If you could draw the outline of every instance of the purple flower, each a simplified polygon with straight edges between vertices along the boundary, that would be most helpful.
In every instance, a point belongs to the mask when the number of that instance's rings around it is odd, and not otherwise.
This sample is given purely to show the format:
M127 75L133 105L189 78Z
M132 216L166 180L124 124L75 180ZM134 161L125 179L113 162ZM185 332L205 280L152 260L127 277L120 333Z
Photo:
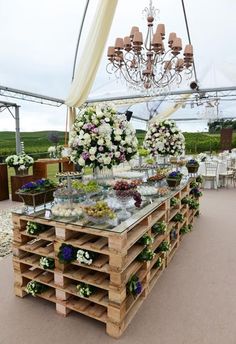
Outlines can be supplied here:
M137 281L136 283L135 292L137 295L141 293L142 289L142 285L140 281Z
M88 160L90 155L89 154L88 152L84 152L83 151L82 156L84 160Z
M92 129L93 134L94 133L98 133L98 127L97 129L96 127Z
M61 251L62 258L65 260L71 260L73 258L74 252L73 248L69 246L64 246Z
M99 146L98 150L101 152L105 151L103 150L105 149L101 146Z
M125 159L125 155L123 154L121 154L119 158L119 159L122 163Z

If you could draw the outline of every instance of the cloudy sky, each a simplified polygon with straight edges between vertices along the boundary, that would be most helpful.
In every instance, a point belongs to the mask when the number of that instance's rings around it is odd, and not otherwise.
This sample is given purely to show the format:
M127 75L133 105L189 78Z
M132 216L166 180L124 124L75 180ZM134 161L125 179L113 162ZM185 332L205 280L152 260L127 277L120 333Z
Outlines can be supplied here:
M0 0L0 41L1 45L0 64L0 84L6 86L65 99L69 92L75 48L84 6L86 0ZM185 1L192 41L194 49L197 72L201 87L236 86L236 47L234 43L236 28L234 16L236 12L236 2L232 0L197 0ZM21 130L65 130L66 108L62 106L58 108L0 97L0 100L7 100L19 103L21 116ZM106 46L114 44L114 39L118 36L122 37L128 35L132 26L137 25L142 31L146 32L145 20L142 15L143 8L148 4L148 0L119 0L111 31ZM176 31L182 38L184 43L187 43L186 31L181 6L181 0L153 0L160 10L158 21L166 24L166 33ZM106 52L105 50L90 97L96 97L131 93L123 84L117 82L106 73ZM84 27L80 50L84 47L87 32L97 4L97 0L90 0L89 10ZM0 130L14 130L14 121L8 112L2 112L0 119ZM221 112L227 115L236 115L235 104L227 102L227 104L220 104ZM181 118L189 114L190 110L185 108L178 113ZM191 115L199 116L199 108L191 111ZM181 86L186 90L188 84Z

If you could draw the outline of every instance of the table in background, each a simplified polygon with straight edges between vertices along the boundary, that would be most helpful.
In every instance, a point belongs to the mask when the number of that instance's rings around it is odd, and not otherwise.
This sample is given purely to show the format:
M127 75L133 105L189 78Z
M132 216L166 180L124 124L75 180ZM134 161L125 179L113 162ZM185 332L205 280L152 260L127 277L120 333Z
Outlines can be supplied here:
M0 165L0 201L9 199L9 195L8 180L8 174L7 165L2 163Z
M33 168L33 174L35 179L47 178L47 165L52 164L58 164L58 171L61 172L73 171L76 169L75 168L74 164L69 162L69 159L65 158L61 158L63 159L39 159L34 163Z

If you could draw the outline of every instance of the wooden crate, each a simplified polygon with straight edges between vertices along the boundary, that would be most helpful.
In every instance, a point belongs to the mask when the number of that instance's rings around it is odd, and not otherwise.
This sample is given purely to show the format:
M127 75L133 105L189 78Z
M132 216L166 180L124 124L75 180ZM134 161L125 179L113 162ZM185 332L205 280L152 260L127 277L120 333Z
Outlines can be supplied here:
M163 272L172 259L180 243L181 237L179 233L181 226L192 223L196 212L190 210L187 206L179 204L173 207L170 206L170 198L175 197L181 200L190 194L189 183L177 190L159 204L149 205L140 211L140 216L129 219L129 224L122 232L122 224L111 231L105 230L98 230L93 228L72 224L68 224L37 217L37 216L13 214L14 237L13 250L14 286L16 295L22 297L26 295L25 288L27 283L32 280L40 282L49 287L47 290L38 296L56 304L56 311L61 315L66 316L73 311L89 316L106 324L106 330L109 335L116 338L120 337ZM76 248L96 252L98 255L91 265L87 265L74 261L68 264L59 263L58 254L61 243L69 244ZM138 261L137 257L145 247L137 241L145 234L151 235L155 241L148 247L156 252L160 244L165 240L172 245L168 252L157 252L152 261L142 262ZM142 284L142 292L135 298L127 293L127 283L132 275L138 276ZM81 282L96 286L96 292L88 298L82 298L78 293L76 287ZM26 228L27 220L46 225L46 230L38 235L31 235L27 233ZM42 269L39 263L41 256L51 257L55 259L56 270ZM152 233L151 228L158 221L166 221L168 228L165 234L159 235ZM184 223L176 223L172 221L173 217L179 211L184 217ZM163 259L157 268L156 263L159 258Z

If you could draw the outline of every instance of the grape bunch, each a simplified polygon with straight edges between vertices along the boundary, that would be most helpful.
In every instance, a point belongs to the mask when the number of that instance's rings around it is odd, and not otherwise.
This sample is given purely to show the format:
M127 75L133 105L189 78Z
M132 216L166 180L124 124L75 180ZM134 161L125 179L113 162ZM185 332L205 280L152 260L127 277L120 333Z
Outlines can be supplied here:
M117 181L113 187L114 190L129 190L135 187L134 186L134 185L131 184L126 181L120 180L121 181Z
M135 202L135 206L138 208L140 208L142 201L141 195L138 191L134 191L133 194L133 198Z
M135 206L139 208L141 206L142 200L141 195L136 189L137 184L132 182L130 183L129 183L126 181L117 181L114 186L113 188L116 192L116 196L119 198L133 198L135 202Z

